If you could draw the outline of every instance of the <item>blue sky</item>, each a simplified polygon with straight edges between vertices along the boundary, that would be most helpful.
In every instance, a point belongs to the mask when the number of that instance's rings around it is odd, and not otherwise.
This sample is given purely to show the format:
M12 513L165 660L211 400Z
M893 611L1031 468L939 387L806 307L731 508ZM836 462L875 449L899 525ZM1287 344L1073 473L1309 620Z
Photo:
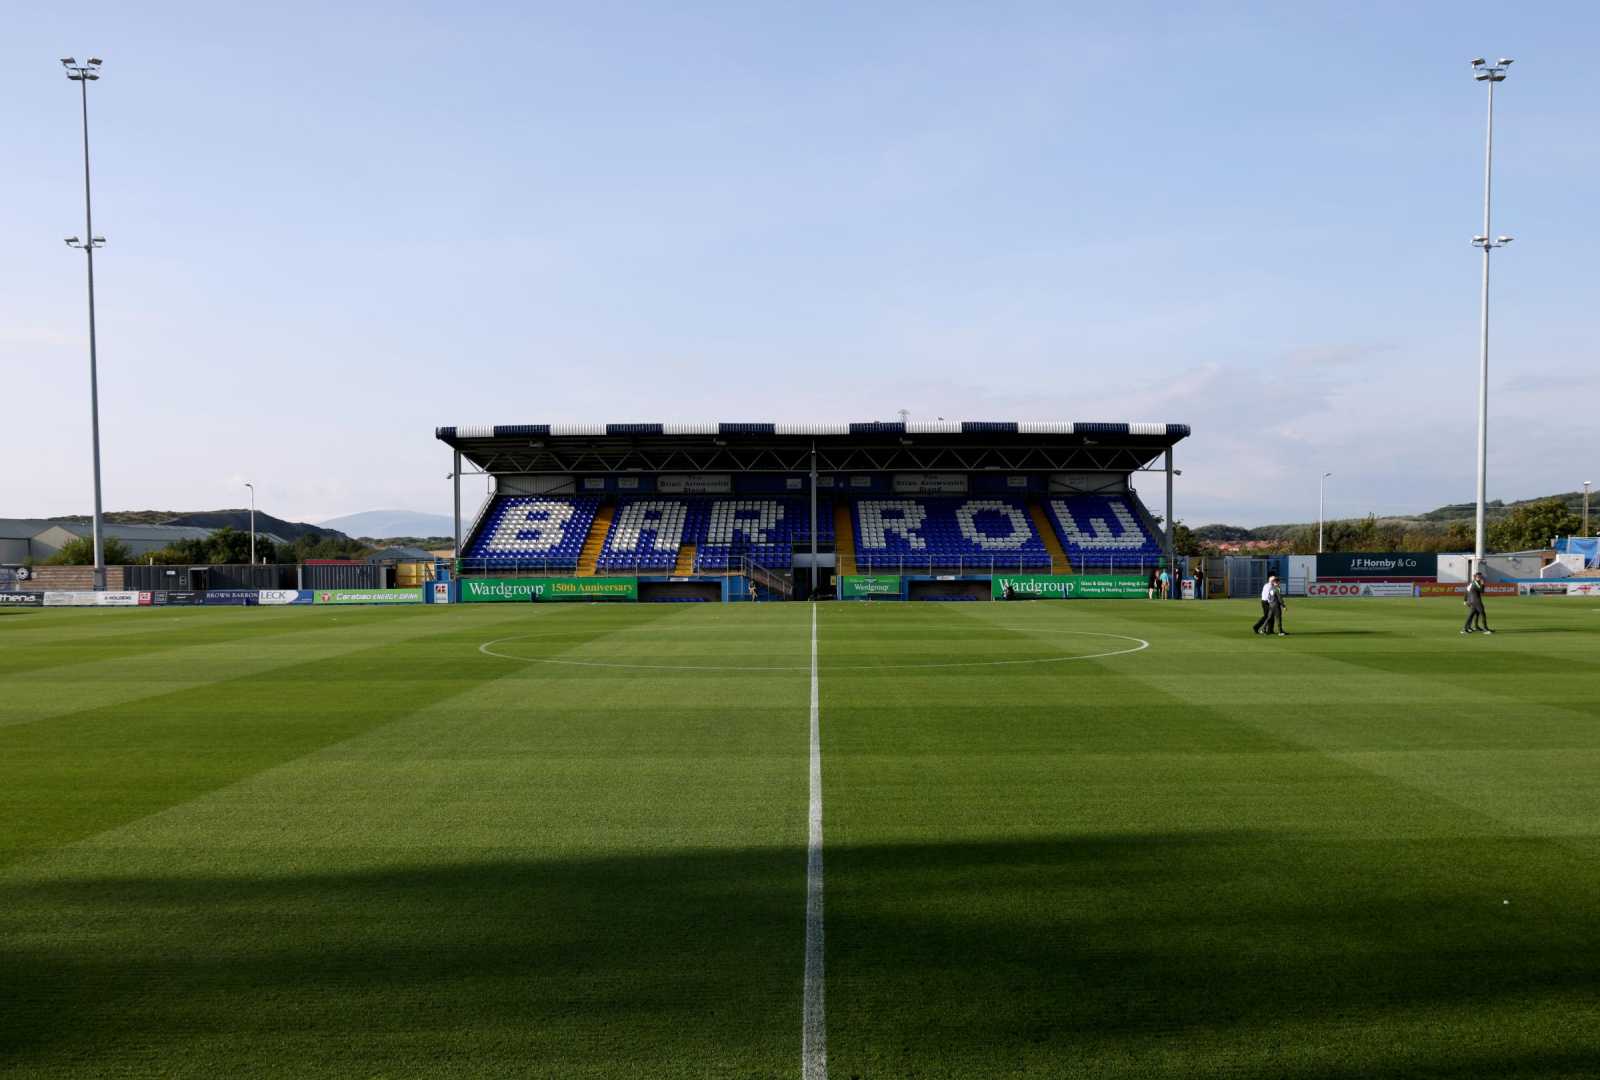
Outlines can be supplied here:
M1477 330L1483 93L1465 62L1478 54L1518 60L1497 98L1496 228L1519 239L1496 258L1490 496L1510 499L1575 488L1592 473L1599 397L1591 226L1600 178L1592 5L1185 5L1032 4L415 6L29 5L10 14L0 45L0 369L5 381L0 516L87 511L90 501L82 257L60 243L83 227L77 98L56 57L102 55L105 77L90 89L97 229L110 239L97 261L107 509L239 506L250 478L270 512L308 521L381 506L446 511L448 452L431 437L437 424L640 420L954 418L1180 421L1196 430L1180 448L1179 517L1249 524L1314 517L1317 473L1330 469L1329 515L1414 511L1473 497Z

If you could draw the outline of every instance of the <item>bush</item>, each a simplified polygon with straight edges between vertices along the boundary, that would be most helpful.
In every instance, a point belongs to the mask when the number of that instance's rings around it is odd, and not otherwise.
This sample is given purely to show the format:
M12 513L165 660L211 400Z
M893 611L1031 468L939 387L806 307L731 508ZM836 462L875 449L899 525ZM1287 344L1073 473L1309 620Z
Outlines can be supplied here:
M1548 548L1553 537L1576 534L1582 527L1581 517L1570 510L1561 500L1553 498L1516 507L1506 517L1489 528L1487 537L1490 548L1497 551L1516 551Z
M92 537L79 537L67 543L54 555L45 561L44 565L94 566L94 551ZM119 540L112 537L103 537L102 544L105 565L128 565L135 561L131 551Z

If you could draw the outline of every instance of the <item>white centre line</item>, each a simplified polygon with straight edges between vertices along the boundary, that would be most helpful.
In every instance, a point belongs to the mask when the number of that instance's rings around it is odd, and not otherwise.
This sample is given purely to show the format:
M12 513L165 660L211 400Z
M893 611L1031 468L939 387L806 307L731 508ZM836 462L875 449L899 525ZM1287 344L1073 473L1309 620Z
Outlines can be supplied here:
M827 1080L824 986L823 846L818 664L817 609L814 601L811 607L809 809L802 1042L802 1080Z

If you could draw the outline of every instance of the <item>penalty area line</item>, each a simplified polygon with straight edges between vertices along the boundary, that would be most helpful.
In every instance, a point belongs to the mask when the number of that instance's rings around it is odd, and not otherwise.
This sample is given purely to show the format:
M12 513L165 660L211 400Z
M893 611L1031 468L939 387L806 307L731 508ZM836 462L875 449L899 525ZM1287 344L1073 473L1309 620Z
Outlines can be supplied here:
M824 984L824 947L821 766L817 620L817 607L813 600L811 607L810 693L809 722L809 793L802 1034L802 1080L827 1080Z

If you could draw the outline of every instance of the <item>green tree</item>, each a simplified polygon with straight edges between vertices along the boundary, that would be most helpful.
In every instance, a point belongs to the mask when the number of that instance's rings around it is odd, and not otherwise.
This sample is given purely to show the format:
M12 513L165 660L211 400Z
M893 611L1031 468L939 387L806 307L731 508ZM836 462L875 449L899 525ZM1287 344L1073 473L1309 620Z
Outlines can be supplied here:
M183 538L175 541L164 548L148 554L145 560L158 564L167 565L204 564L210 562L208 538Z
M179 539L160 550L149 554L146 558L155 563L169 565L196 565L207 564L230 565L247 564L250 560L250 537L248 533L223 526L208 537ZM256 542L256 557L258 562L276 563L284 553L279 551L272 541L258 534Z
M1215 553L1215 549L1197 537L1192 529L1186 525L1179 519L1174 522L1173 536L1174 550L1177 555L1184 556L1201 556Z
M54 555L45 561L45 565L94 566L94 551L92 537L79 537L68 542ZM128 565L136 561L126 545L114 537L104 537L102 543L105 565Z
M1569 509L1558 499L1553 499L1517 506L1505 517L1489 528L1488 542L1490 547L1499 551L1511 551L1541 549L1547 547L1555 536L1576 534L1582 527L1581 517Z

